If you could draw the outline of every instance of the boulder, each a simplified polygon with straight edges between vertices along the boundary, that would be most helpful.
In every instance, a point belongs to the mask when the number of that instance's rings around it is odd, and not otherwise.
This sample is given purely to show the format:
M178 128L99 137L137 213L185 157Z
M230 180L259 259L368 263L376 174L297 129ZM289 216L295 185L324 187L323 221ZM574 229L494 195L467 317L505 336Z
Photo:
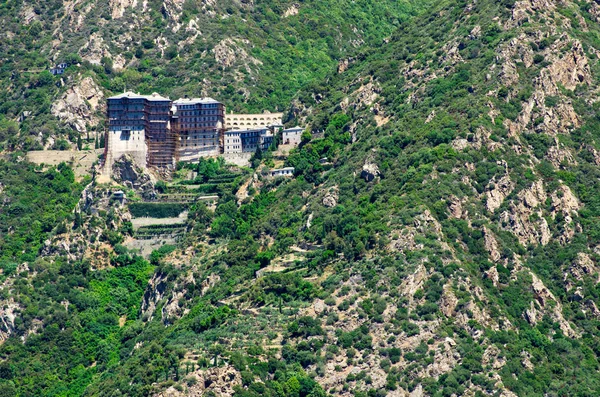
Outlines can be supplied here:
M370 182L374 180L376 178L380 176L380 172L378 167L376 164L372 163L367 163L363 166L361 174L361 178L365 179L365 181Z

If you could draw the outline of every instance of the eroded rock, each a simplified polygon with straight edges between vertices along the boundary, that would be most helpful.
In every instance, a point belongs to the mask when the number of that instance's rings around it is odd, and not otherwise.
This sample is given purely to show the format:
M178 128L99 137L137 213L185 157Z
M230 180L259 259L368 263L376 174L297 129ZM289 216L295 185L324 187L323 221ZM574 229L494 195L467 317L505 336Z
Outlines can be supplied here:
M66 91L60 99L53 103L51 110L53 115L71 126L79 132L83 133L87 131L87 126L96 126L101 119L97 113L104 108L104 94L91 77L85 77L78 83Z

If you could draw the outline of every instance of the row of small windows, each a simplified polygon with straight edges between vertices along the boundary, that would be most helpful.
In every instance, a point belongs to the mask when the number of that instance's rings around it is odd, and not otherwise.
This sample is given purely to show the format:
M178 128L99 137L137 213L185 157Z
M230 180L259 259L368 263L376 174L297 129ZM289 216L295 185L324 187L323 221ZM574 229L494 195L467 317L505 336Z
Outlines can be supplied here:
M179 114L182 116L186 116L203 115L207 115L205 114L212 115L218 115L217 110L203 110L199 111L197 110L195 111L183 111Z
M264 121L262 120L271 121L278 121L278 119L274 118L268 118L270 117L265 118L261 117L262 118L255 118L257 117L252 118L248 117L249 118L239 118L235 117L231 119L234 121L257 121L259 120Z
M190 105L176 105L178 109L198 109L198 104L192 104ZM203 109L207 108L211 108L213 109L217 108L219 104L200 104L201 108Z
M182 122L188 122L209 121L216 121L219 119L215 116L209 116L207 117L196 117L190 118L188 117L182 118Z
M214 127L214 123L182 123L181 126L183 128L191 128L210 127Z
M214 139L214 136L208 136L208 137L205 135L201 136L197 135L187 135L179 139L208 139L206 138L215 140Z
M199 146L198 143L193 144L189 143L186 143L182 145L185 147L197 147ZM205 147L213 147L215 146L214 142L213 144L207 144L205 143L200 146Z

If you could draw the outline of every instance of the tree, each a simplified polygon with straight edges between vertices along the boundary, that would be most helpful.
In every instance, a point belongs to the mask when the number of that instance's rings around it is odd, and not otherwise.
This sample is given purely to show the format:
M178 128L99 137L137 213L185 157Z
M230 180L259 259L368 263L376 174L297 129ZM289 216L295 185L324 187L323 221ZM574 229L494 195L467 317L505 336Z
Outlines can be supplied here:
M47 86L52 84L54 80L53 76L48 70L44 70L37 76L37 80L36 85L42 87Z
M305 144L311 141L312 139L312 134L307 130L303 132L301 136L301 144Z

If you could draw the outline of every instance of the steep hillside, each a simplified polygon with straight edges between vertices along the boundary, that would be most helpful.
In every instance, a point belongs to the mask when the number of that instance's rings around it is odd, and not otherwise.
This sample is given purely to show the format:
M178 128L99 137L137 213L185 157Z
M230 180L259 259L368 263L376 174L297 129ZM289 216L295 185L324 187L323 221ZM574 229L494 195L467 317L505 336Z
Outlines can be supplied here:
M95 129L101 130L105 95L131 90L147 93L158 92L176 98L186 96L211 96L226 102L230 110L262 111L287 109L290 99L310 82L322 79L340 60L364 46L379 46L396 27L428 5L432 1L300 1L236 1L181 0L41 1L36 2L11 0L0 5L0 21L4 29L0 52L0 115L0 142L7 140L6 148L66 147L59 137L75 143L79 134L93 146ZM63 62L70 64L64 75L52 76L48 70ZM18 130L23 137L18 139Z
M253 176L222 169L217 162L203 162L178 173L198 172L197 180L229 182L210 185L220 197L214 208L199 202L190 206L181 244L153 252L148 263L121 245L132 233L126 208L107 198L112 187L90 184L73 215L73 229L49 235L48 248L39 250L42 259L61 266L37 266L34 272L6 276L4 322L23 309L29 322L6 332L7 341L0 347L0 387L23 394L133 396L325 396L594 396L600 394L600 309L599 271L600 247L599 123L596 100L599 87L600 9L594 1L442 1L395 31L383 45L364 47L320 81L312 82L295 97L289 114L310 124L313 136L285 160L297 171L294 179L267 179L258 168ZM123 181L128 197L135 201L139 193ZM262 159L266 165L276 161L269 151ZM60 243L67 239L77 242L62 250Z

